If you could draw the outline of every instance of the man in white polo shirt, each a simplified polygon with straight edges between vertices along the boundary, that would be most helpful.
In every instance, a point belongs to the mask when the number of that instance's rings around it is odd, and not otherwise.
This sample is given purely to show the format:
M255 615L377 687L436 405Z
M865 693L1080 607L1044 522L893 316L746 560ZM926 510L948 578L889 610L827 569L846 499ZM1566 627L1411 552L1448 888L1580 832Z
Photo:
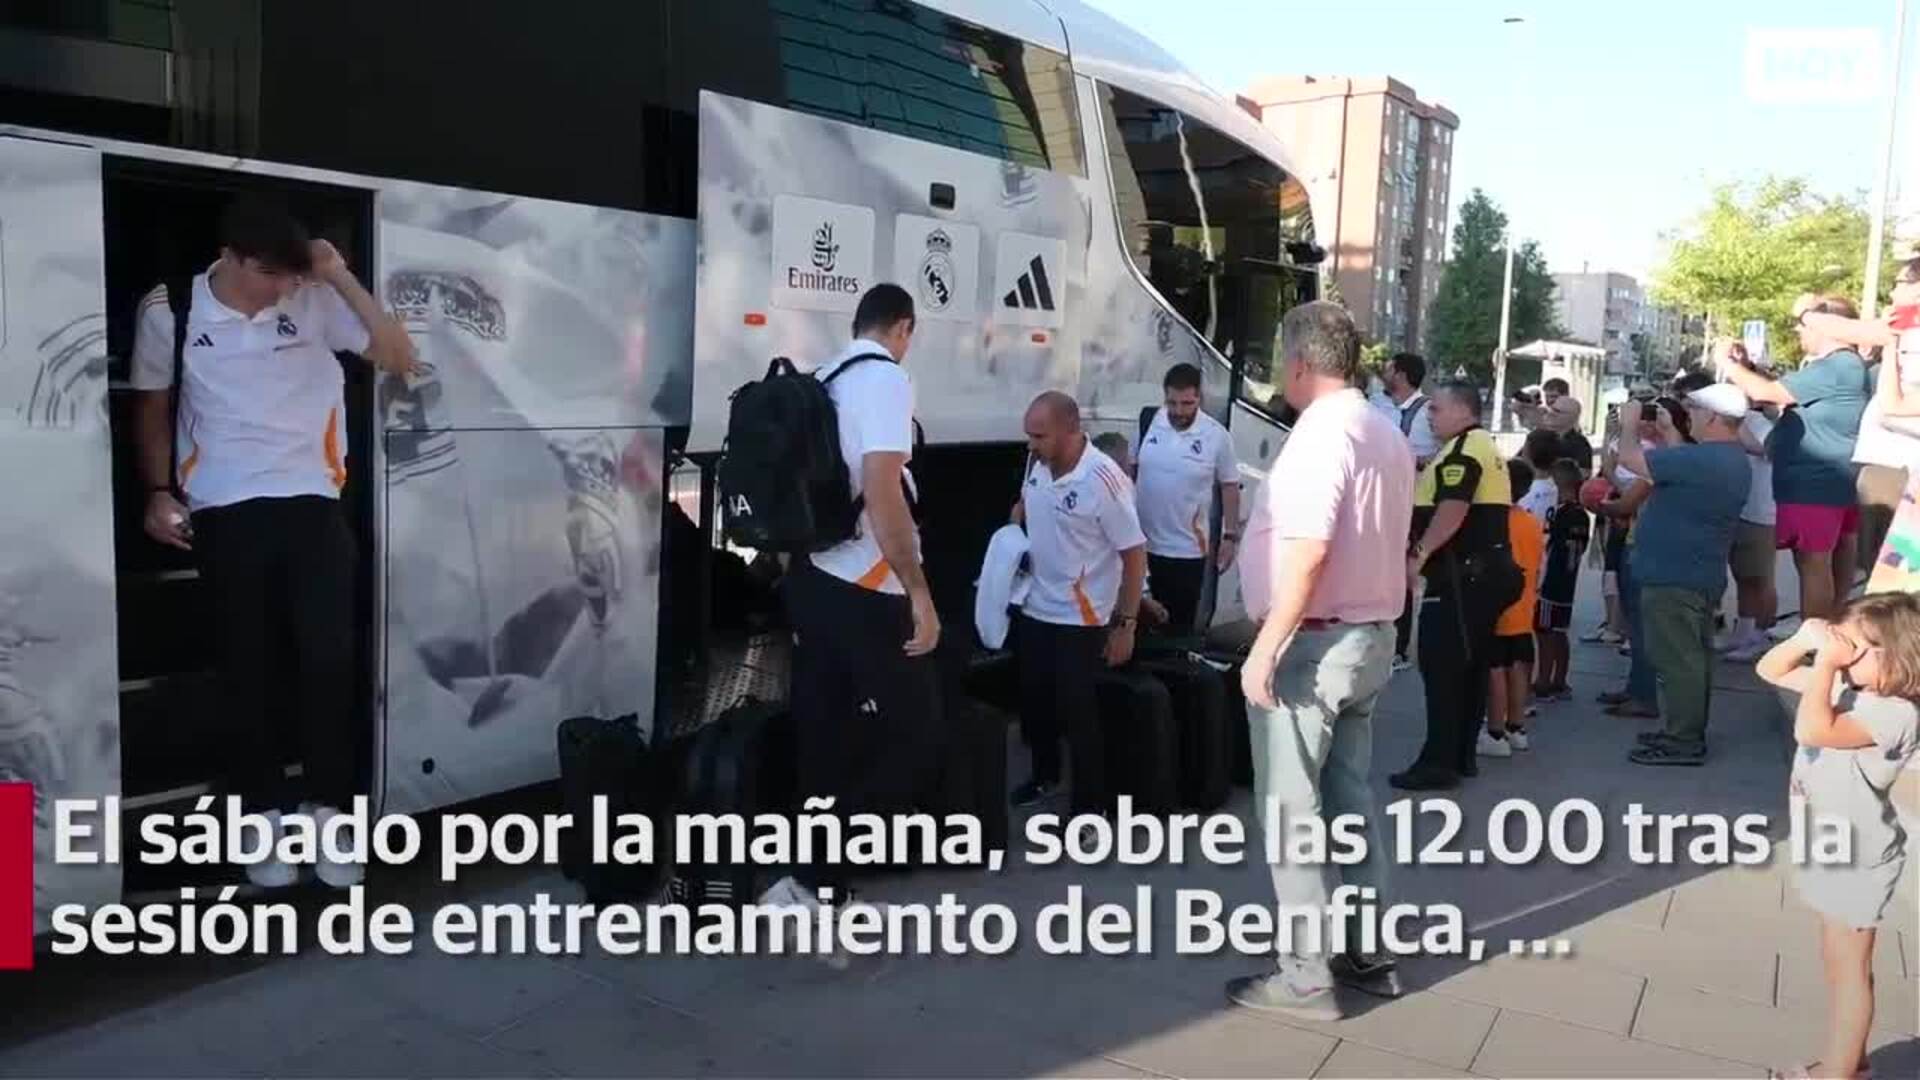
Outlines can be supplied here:
M1025 429L1033 456L1016 513L1029 535L1032 583L1015 631L1017 664L1020 670L1022 729L1032 754L1032 777L1013 792L1015 805L1032 805L1053 795L1061 779L1060 737L1064 730L1072 760L1072 813L1109 811L1112 803L1098 724L1094 684L1103 657L1109 667L1124 664L1131 658L1146 566L1146 543L1135 508L1132 484L1118 465L1094 446L1083 432L1077 403L1067 394L1050 390L1036 398L1025 415Z
M841 451L862 509L855 537L795 563L784 582L788 612L797 640L793 669L792 702L798 746L797 770L802 798L832 796L836 815L906 813L928 767L939 693L933 654L941 629L924 571L911 507L914 389L904 364L916 325L912 296L895 284L870 288L856 307L850 344L816 371L834 401ZM777 881L761 899L767 905L817 907L821 888L846 886L838 868L817 862Z
M176 297L162 284L141 302L131 365L141 469L149 490L144 529L155 541L196 553L209 600L215 652L225 691L237 791L249 811L264 812L278 829L280 814L298 809L322 822L356 795L352 615L356 554L338 498L346 482L346 417L339 352L358 353L387 373L411 373L416 355L403 326L380 308L329 243L313 240L283 207L248 196L229 206L221 221L221 257ZM248 876L263 888L291 885L298 871L285 863L266 862L247 867ZM295 730L304 773L297 781L283 775L283 731ZM343 887L359 880L359 866L323 864L315 868L324 882ZM298 662L290 665L278 645L283 626L291 631ZM176 367L180 373L177 415L172 403Z
M1214 486L1221 486L1223 531L1215 562L1222 572L1232 563L1239 538L1240 481L1231 438L1225 427L1201 411L1201 372L1193 364L1181 363L1170 369L1163 380L1163 404L1147 423L1134 450L1138 486L1137 495L1140 526L1147 539L1148 564L1157 599L1169 612L1169 629L1178 635L1195 629L1205 577Z

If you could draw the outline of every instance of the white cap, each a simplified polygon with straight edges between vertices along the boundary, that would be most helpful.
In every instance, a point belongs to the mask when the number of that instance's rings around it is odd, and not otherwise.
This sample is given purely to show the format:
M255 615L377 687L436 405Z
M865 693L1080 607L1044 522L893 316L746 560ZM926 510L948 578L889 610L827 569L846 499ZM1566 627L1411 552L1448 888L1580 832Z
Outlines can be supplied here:
M1710 411L1720 416L1733 420L1744 420L1749 408L1748 399L1744 393L1731 384L1716 383L1694 391L1687 396L1688 403Z

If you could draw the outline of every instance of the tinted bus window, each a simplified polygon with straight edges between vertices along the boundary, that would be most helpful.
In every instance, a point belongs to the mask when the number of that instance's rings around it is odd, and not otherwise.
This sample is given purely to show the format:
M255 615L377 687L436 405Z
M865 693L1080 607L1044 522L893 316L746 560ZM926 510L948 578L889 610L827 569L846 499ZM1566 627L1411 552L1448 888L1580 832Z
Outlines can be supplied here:
M1248 400L1264 408L1270 395L1273 336L1286 309L1314 295L1312 271L1275 272L1271 264L1289 262L1288 245L1313 241L1310 211L1304 186L1278 166L1236 140L1185 113L1124 90L1103 85L1101 95L1108 147L1113 165L1122 236L1135 263L1160 295L1220 352L1243 367Z
M1036 167L1084 175L1079 127L1073 100L1071 73L1066 56L900 0L770 0L785 82L785 104L791 108Z

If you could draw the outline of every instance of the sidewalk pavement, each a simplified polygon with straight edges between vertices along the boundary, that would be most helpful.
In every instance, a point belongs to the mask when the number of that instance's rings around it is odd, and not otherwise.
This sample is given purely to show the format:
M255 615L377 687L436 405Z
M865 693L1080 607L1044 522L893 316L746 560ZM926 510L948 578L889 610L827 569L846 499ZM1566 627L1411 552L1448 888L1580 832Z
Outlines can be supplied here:
M77 1076L368 1075L1438 1077L1752 1077L1817 1056L1825 1013L1814 918L1797 900L1783 855L1758 868L1634 865L1618 828L1608 828L1602 856L1590 865L1395 866L1392 886L1401 901L1459 904L1474 934L1490 940L1486 961L1420 957L1402 965L1412 993L1392 1003L1346 998L1351 1016L1333 1024L1274 1019L1227 1005L1222 983L1262 965L1241 956L1049 957L1031 947L1032 914L1078 882L1092 900L1129 901L1138 883L1156 888L1156 942L1170 943L1174 888L1217 889L1226 905L1272 902L1260 867L1027 868L1013 852L1001 874L927 873L884 883L874 898L1006 902L1021 916L1023 948L1003 958L876 957L838 973L807 958L446 957L426 950L403 958L333 958L317 952L260 963L88 959L0 982L0 1007L9 1015L0 1075ZM1455 794L1471 844L1500 800L1589 798L1614 822L1634 801L1657 813L1767 814L1784 839L1787 760L1778 703L1743 669L1721 666L1705 768L1644 769L1625 761L1635 723L1601 715L1591 696L1621 678L1625 662L1609 648L1575 646L1576 702L1542 707L1532 751L1482 765L1481 777ZM1880 935L1873 1066L1880 1077L1920 1075L1920 929L1910 884ZM1383 777L1411 759L1422 734L1421 681L1410 671L1396 676L1376 718L1375 775L1381 800L1394 798ZM557 874L502 871L483 883L418 891L417 905L576 895ZM1570 938L1571 957L1503 956L1507 940Z

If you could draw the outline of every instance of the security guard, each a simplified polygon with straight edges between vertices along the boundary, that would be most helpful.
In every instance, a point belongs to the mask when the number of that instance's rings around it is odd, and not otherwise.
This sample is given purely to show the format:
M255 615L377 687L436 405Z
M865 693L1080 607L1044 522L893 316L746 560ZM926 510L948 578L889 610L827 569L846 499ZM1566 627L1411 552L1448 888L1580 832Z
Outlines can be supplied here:
M1426 741L1415 764L1389 778L1401 790L1433 790L1455 787L1462 776L1476 775L1475 740L1485 710L1491 647L1498 614L1518 597L1523 581L1509 549L1507 520L1511 497L1507 471L1492 438L1481 428L1482 406L1477 388L1467 383L1447 383L1435 389L1429 411L1434 432L1443 440L1439 452L1422 472L1416 484L1408 574L1427 577L1420 611L1419 664L1424 682L1428 723Z

